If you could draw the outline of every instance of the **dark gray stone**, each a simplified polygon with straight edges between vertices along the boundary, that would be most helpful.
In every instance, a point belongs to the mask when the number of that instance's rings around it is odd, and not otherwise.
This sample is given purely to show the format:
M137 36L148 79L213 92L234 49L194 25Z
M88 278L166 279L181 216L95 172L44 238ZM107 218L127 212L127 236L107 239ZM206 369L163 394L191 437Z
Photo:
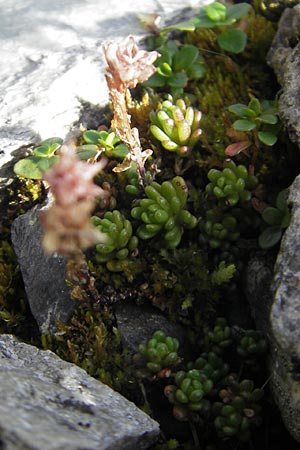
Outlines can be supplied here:
M251 314L256 324L256 326L264 335L269 336L270 324L269 316L272 303L272 293L271 289L274 273L274 258L270 258L264 251L259 254L257 254L250 259L247 265L245 273L245 293L250 306Z
M0 340L0 434L1 448L8 450L145 450L156 441L159 433L159 425L133 404L105 385L88 376L85 371L72 364L63 361L50 351L43 351L19 341L11 335L1 335Z
M26 292L32 313L36 320L42 333L46 334L55 332L57 320L66 322L74 310L78 306L75 301L70 300L70 293L65 281L66 258L58 256L49 256L45 255L41 242L43 231L39 219L39 208L35 207L30 211L25 214L18 217L13 223L11 230L12 241L14 248L21 270Z
M144 305L138 306L131 303L127 302L117 306L115 312L119 332L126 346L131 353L136 353L138 350L138 346L142 341L150 339L155 331L160 330L164 331L166 334L179 340L180 344L179 354L188 358L190 354L190 349L188 344L186 341L184 330L180 325L171 322L157 309L153 307Z
M279 100L279 112L281 119L288 129L290 139L300 147L300 85L299 81L300 65L300 45L299 41L300 31L300 4L291 9L287 8L284 12L278 25L278 29L267 57L268 62L273 69L282 87L281 94Z

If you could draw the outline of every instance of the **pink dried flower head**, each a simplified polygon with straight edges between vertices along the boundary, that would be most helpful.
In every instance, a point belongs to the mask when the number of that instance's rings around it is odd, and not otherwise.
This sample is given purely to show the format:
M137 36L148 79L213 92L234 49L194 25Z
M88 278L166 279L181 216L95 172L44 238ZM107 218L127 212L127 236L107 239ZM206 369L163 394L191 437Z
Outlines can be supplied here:
M108 195L106 191L94 184L93 180L94 176L102 170L106 166L108 159L104 158L99 162L93 164L89 164L78 159L74 151L69 147L63 145L61 152L60 160L55 166L46 172L43 177L50 185L52 194L55 198L56 203L63 206L67 206L88 198L94 198Z
M108 64L107 71L108 84L112 84L114 88L120 91L124 91L127 88L134 88L139 83L146 81L156 70L156 68L153 64L159 55L159 53L155 51L150 52L143 50L139 50L133 36L130 36L118 46L116 43L110 43L103 47L106 60Z
M90 219L92 213L95 206L96 198L108 198L109 192L94 184L93 177L108 163L105 157L99 162L92 165L85 162L80 161L73 150L70 146L63 146L59 162L55 166L45 173L43 178L50 184L50 189L54 198L54 203L45 211L41 213L40 218L45 232L43 240L43 245L46 252L50 254L56 252L62 255L67 256L75 255L79 253L90 246L101 242L105 242L106 238L91 224Z

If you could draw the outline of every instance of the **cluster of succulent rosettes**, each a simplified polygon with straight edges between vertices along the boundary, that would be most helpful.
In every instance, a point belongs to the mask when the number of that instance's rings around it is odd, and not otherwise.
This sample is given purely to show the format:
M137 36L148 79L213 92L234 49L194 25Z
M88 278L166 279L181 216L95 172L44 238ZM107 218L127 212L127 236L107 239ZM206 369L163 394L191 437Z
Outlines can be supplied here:
M205 219L200 222L200 226L202 233L200 236L200 240L204 242L209 244L212 249L217 249L224 246L225 243L237 241L240 236L237 219L229 212L225 213L225 215L223 211L216 209L207 210Z
M187 366L188 370L195 369L199 370L211 380L215 383L220 380L229 373L229 365L223 361L221 357L214 352L203 352L200 356L195 362L189 362Z
M110 268L109 262L116 260L123 261L128 258L130 254L136 250L138 245L138 239L133 233L131 222L124 217L118 210L106 212L102 219L94 215L91 220L93 225L102 233L107 237L104 243L100 243L96 245L96 253L95 258L98 263L107 263Z
M188 103L181 98L175 101L175 103L170 95L167 100L163 101L158 110L150 112L150 117L152 124L150 130L153 136L159 141L166 150L173 152L182 157L189 155L195 145L199 140L202 131L199 126L201 118L201 112L193 107L186 104Z
M165 181L161 184L154 182L145 187L145 193L147 197L138 201L138 205L133 208L131 212L132 217L144 223L137 228L137 234L141 239L145 240L149 239L162 232L168 248L176 248L180 243L184 228L192 229L197 225L197 219L190 212L184 209L188 194L187 186L183 178L177 176L171 180Z
M168 377L170 373L170 369L177 365L180 360L177 353L179 347L179 343L178 339L168 336L162 330L157 330L148 341L143 342L138 347L138 354L135 355L134 362L143 367L146 368L146 372L150 372L151 375L155 374L158 376L164 376L164 372Z
M237 348L237 352L241 357L247 359L245 360L250 360L258 354L266 352L267 347L267 341L259 331L253 330L246 330L243 335L240 339Z
M210 350L219 355L222 354L225 349L229 347L232 343L232 331L225 318L222 317L218 318L217 317L214 327L209 331L205 337L205 339Z
M224 439L234 437L244 442L250 439L252 426L260 424L261 420L260 415L261 407L258 402L260 401L263 395L263 389L255 388L252 380L245 379L239 383L235 380L232 380L229 387L218 392L223 402L215 402L213 405L213 412L216 417L214 423L216 429L219 436Z
M187 420L191 411L197 412L203 415L208 414L211 408L210 400L203 398L212 391L214 384L212 380L206 376L202 370L191 369L187 371L180 370L176 373L174 379L175 384L167 385L164 390L164 394L173 406L173 414L175 418L182 421Z
M207 176L210 182L206 185L206 192L220 200L224 200L226 205L232 207L239 203L245 203L251 201L251 193L256 187L258 183L257 177L249 174L247 168L243 165L236 165L232 160L224 161L223 170L214 169L210 169Z

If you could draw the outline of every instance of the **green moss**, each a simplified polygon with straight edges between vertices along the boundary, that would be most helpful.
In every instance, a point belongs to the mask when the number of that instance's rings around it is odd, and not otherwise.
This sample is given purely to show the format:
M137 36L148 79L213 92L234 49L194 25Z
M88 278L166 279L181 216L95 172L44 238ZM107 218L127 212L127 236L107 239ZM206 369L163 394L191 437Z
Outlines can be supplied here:
M125 372L129 365L130 359L128 359L126 350L123 348L112 311L108 307L93 303L84 303L76 310L68 324L58 323L58 331L55 336L42 336L42 342L44 349L50 349L63 359L73 363L86 370L88 374L117 390L120 391L131 381L130 373Z

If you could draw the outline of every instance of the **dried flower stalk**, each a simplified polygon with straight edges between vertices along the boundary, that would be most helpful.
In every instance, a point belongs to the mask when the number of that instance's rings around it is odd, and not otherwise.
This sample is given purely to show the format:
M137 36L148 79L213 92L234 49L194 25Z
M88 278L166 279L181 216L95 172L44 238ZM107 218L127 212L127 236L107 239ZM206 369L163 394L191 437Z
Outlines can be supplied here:
M139 50L134 40L133 36L129 36L124 42L119 45L115 43L110 43L104 47L104 53L108 65L107 68L106 79L109 90L114 112L114 117L112 123L112 127L117 135L128 147L130 152L123 162L113 170L117 172L125 170L129 168L132 161L137 163L139 177L142 184L144 177L144 165L146 160L153 152L149 149L142 151L138 130L131 127L131 118L127 111L126 96L126 89L137 87L137 84L145 81L157 70L153 64L159 55L156 51L149 52L144 50Z

